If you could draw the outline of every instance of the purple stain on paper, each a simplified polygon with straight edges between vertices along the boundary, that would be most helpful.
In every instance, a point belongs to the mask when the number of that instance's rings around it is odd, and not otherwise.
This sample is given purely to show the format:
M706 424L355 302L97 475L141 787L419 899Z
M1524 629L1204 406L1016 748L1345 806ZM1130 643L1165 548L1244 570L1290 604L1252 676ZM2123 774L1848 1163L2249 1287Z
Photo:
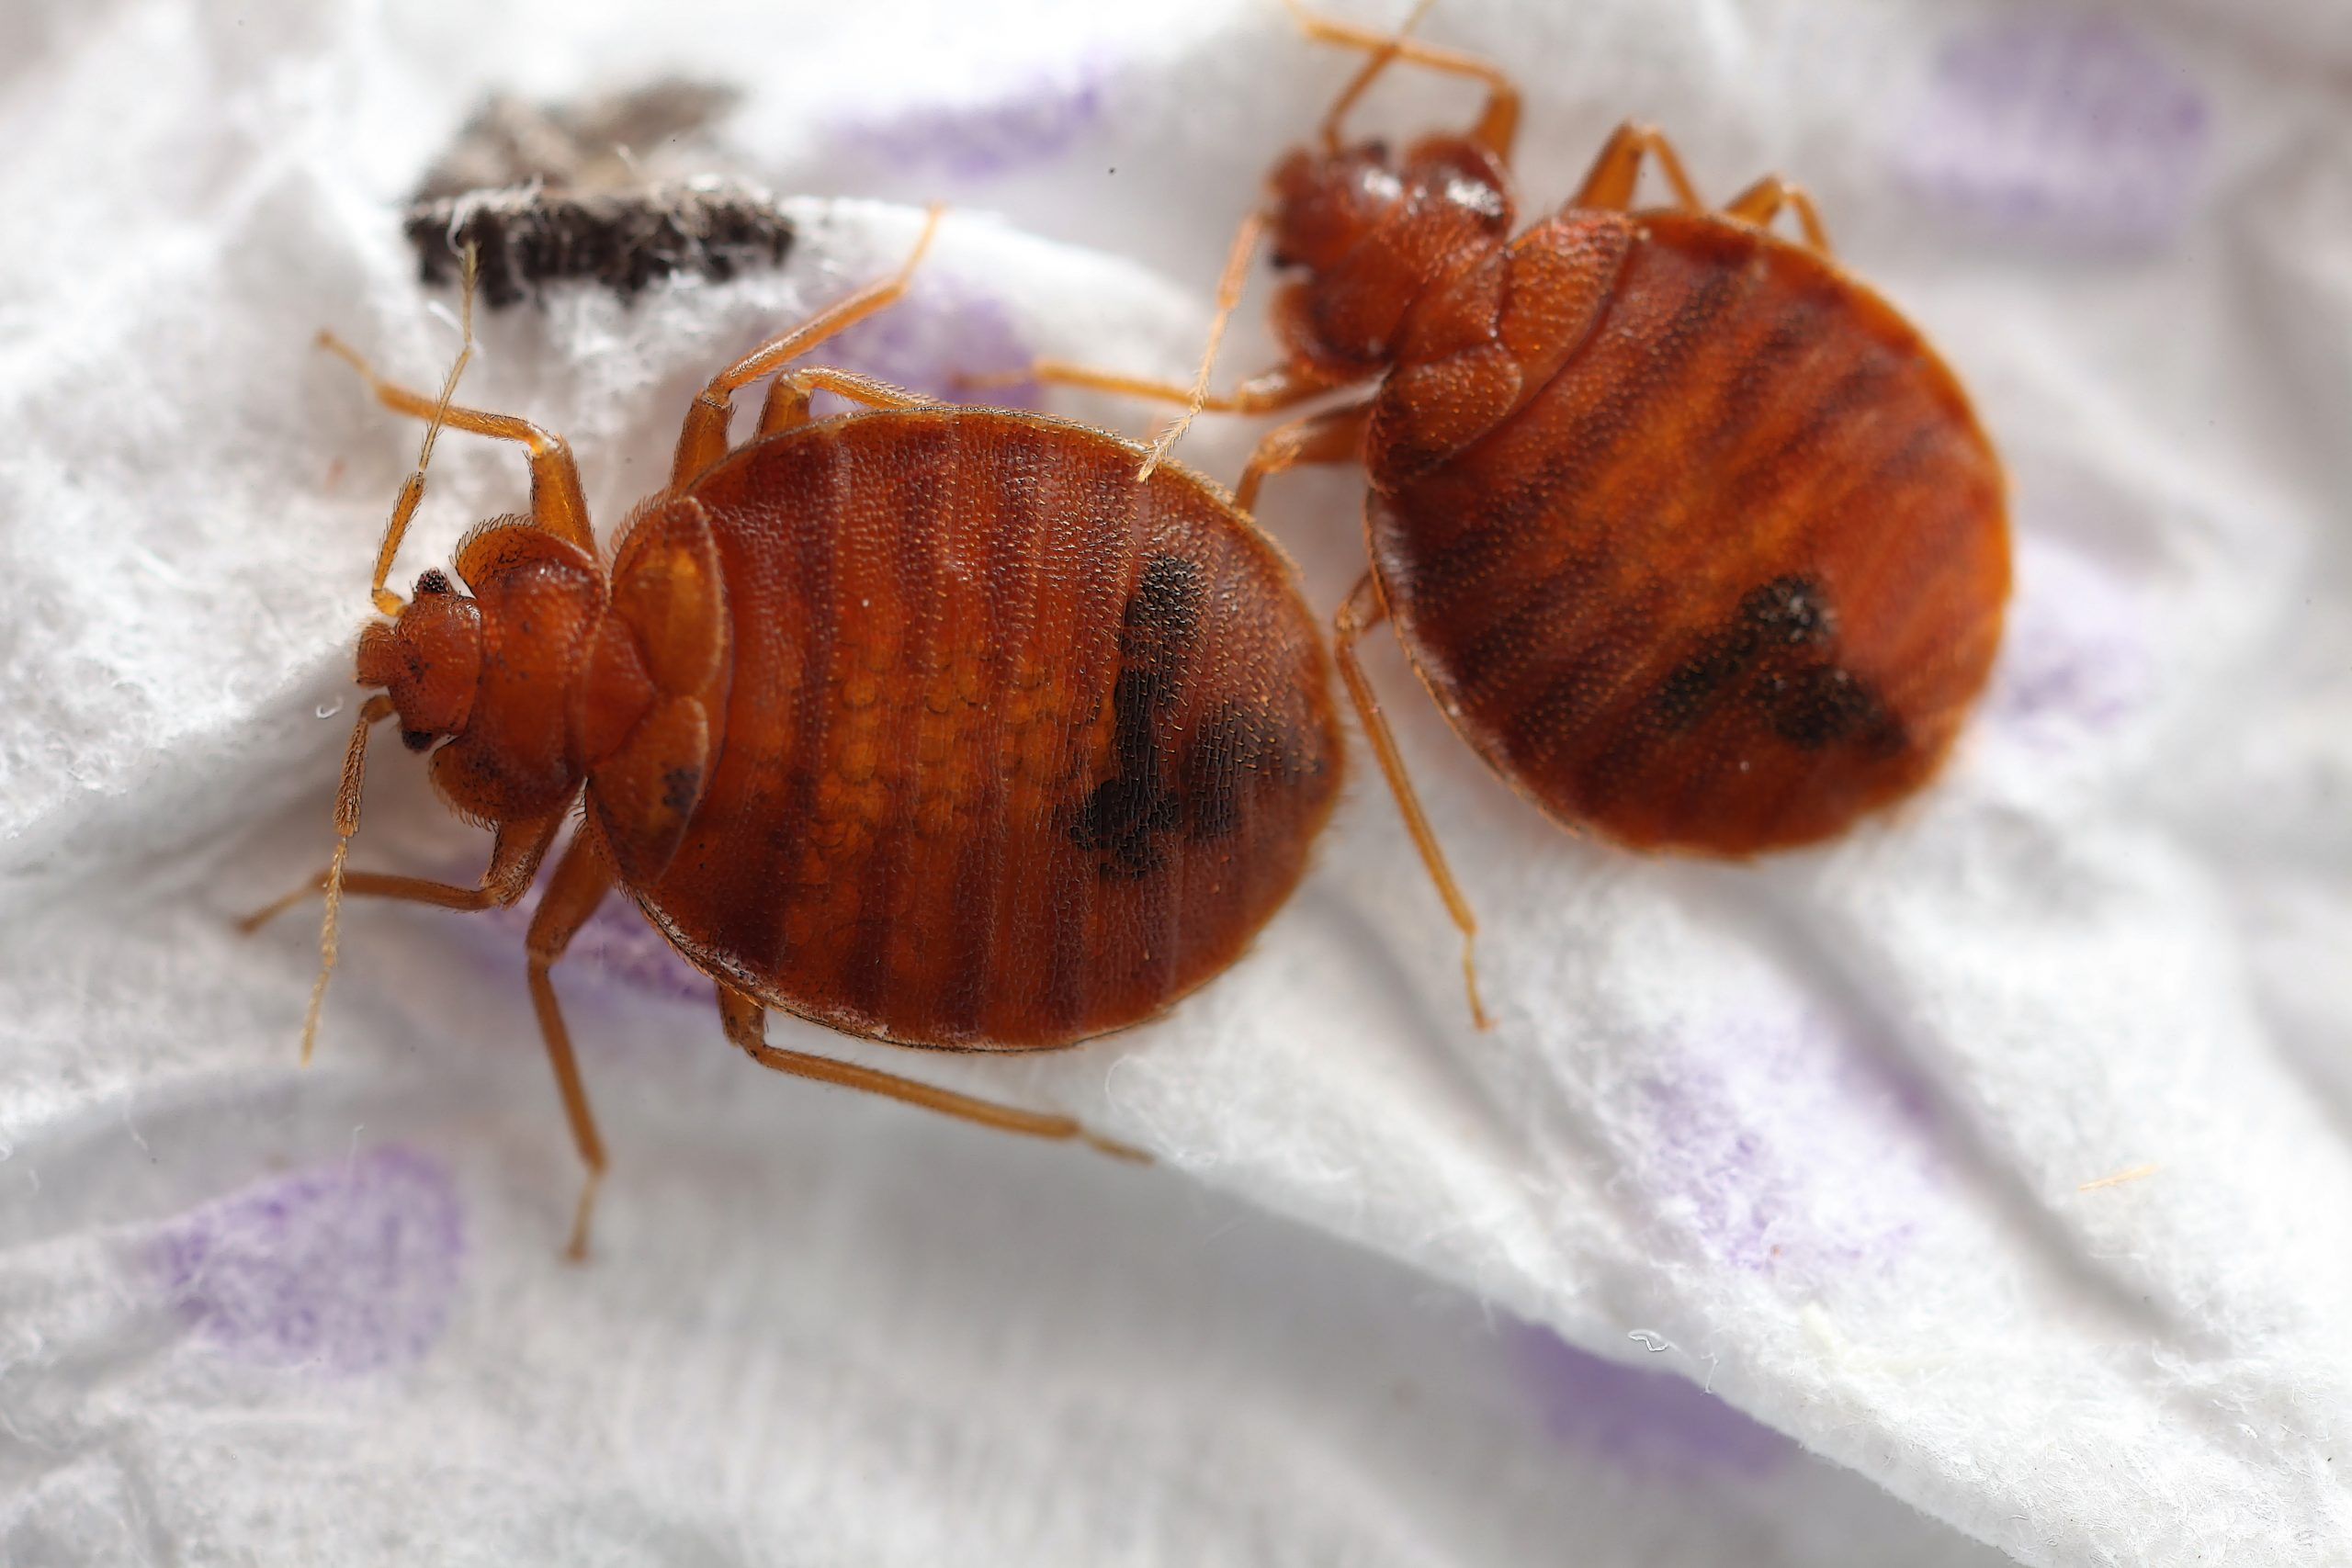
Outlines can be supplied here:
M1676 1372L1628 1365L1577 1349L1547 1329L1521 1324L1511 1332L1512 1356L1553 1436L1647 1479L1682 1483L1711 1478L1763 1479L1790 1463L1801 1451L1791 1439L1747 1416Z
M2182 231L2211 130L2211 111L2196 82L2116 16L2044 9L1957 33L1939 50L1897 156L1901 173L1921 199L1964 222L2085 249L2127 252L2157 249Z
M285 1176L213 1202L167 1224L153 1243L150 1258L176 1314L194 1332L226 1355L250 1362L358 1373L417 1360L429 1351L448 1325L465 1252L462 1208L454 1182L441 1164L410 1148L388 1145L342 1162Z
M1808 1012L1729 1021L1694 1043L1662 1054L1661 1070L1637 1083L1633 1114L1643 1134L1627 1156L1661 1224L1686 1234L1720 1265L1772 1277L1802 1289L1839 1274L1887 1267L1907 1248L1940 1180L1935 1106L1928 1089L1897 1064L1850 1041L1831 1021Z
M956 106L910 106L876 118L841 123L835 133L837 151L852 157L863 156L901 170L935 171L966 182L990 179L1057 157L1099 124L1105 107L1104 69L1091 59L1062 73L1035 75L1013 82L987 101Z
M821 357L827 366L868 375L944 401L1034 410L1041 404L1040 389L1028 378L1006 385L973 388L963 379L1025 372L1035 357L1001 301L943 274L921 280L900 304L846 331L824 345Z
M681 956L625 893L615 890L573 937L555 972L564 987L582 978L615 986L659 999L711 1006L712 982ZM469 928L483 933L478 949L501 967L522 965L530 924L546 888L544 875L514 905L490 910Z
M2142 707L2154 689L2154 676L2144 608L2122 578L2079 553L2027 536L2020 539L2019 587L1985 706L1988 718L2004 732L2041 751L2056 751L2123 725Z
M713 982L684 959L628 897L611 896L575 937L563 956L562 972L593 974L598 979L658 998L710 1005ZM533 897L520 924L526 933L528 912L537 902Z

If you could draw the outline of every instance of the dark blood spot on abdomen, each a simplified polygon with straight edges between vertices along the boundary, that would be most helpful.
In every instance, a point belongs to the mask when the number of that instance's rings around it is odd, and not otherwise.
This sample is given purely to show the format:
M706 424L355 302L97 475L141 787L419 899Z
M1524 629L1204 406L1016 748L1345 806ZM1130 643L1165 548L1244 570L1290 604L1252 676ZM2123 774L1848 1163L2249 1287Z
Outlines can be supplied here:
M1182 798L1170 784L1170 762L1176 748L1167 730L1182 689L1184 668L1199 637L1202 609L1198 566L1180 557L1164 555L1148 560L1124 611L1120 637L1121 669L1113 692L1113 772L1087 796L1068 830L1080 847L1104 855L1103 873L1138 878L1158 868L1164 856L1156 840L1182 823Z
M1187 745L1179 772L1184 832L1195 843L1225 838L1239 828L1245 795L1265 782L1291 784L1320 766L1319 761L1302 764L1278 719L1261 709L1229 701L1220 705Z
M1772 735L1801 750L1818 751L1842 742L1854 742L1872 756L1892 756L1908 744L1905 728L1872 684L1835 660L1838 618L1823 585L1803 575L1785 575L1748 592L1732 616L1712 632L1661 682L1653 698L1654 712L1669 734L1693 729L1742 679L1753 675L1744 690L1747 699L1763 711Z
M1659 718L1671 733L1690 729L1710 710L1714 701L1742 675L1759 666L1770 671L1790 649L1826 646L1835 637L1836 616L1820 584L1803 575L1785 575L1749 592L1728 622L1705 637L1698 651L1686 658L1659 686L1654 701Z
M1819 750L1839 741L1854 740L1873 755L1893 755L1907 742L1903 728L1871 684L1838 665L1821 663L1804 666L1786 674L1772 673L1758 681L1750 696L1767 709L1774 734L1803 750Z

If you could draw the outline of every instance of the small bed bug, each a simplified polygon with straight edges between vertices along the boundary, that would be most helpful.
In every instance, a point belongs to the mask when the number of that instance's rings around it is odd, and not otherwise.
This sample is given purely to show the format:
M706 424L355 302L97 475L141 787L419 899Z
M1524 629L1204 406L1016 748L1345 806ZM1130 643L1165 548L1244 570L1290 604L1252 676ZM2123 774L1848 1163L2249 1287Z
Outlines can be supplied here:
M669 487L636 509L609 555L600 557L566 444L523 419L450 406L457 369L437 400L390 385L329 336L389 408L430 422L423 453L391 514L356 664L368 698L345 757L330 870L248 924L323 889L322 966L303 1035L309 1059L345 892L481 910L521 897L576 802L585 808L529 928L529 989L587 1176L571 1243L582 1256L604 1156L548 971L614 886L715 984L727 1036L761 1064L1035 1136L1094 1138L1070 1118L1012 1109L765 1042L764 1012L778 1008L859 1037L916 1046L1001 1051L1061 1047L1154 1016L1230 964L1295 887L1339 789L1342 761L1327 657L1285 557L1206 479L1170 468L1138 478L1139 446L1050 416L939 404L864 376L784 365L901 296L936 221L904 266L759 347L712 379L688 410ZM457 810L496 829L490 866L476 887L345 871L370 728L390 716ZM525 445L533 478L530 516L483 523L405 604L383 587L442 425ZM774 374L755 437L729 450L732 393ZM809 397L821 389L865 407L816 421Z
M1265 412L1371 382L1370 394L1272 430L1257 448L1236 491L1247 510L1265 476L1302 463L1363 462L1371 568L1337 616L1339 669L1430 873L1462 935L1475 1012L1474 920L1427 823L1355 652L1363 633L1391 617L1409 661L1454 728L1495 771L1556 819L1635 847L1736 857L1817 841L1917 789L1936 769L1986 678L1999 638L2009 573L2003 472L1956 379L1917 330L1834 261L1807 194L1769 175L1717 212L1702 207L1666 139L1630 122L1614 132L1574 197L1514 238L1510 160L1521 105L1510 80L1489 62L1306 14L1292 2L1309 37L1369 52L1322 124L1319 147L1290 152L1235 241L1200 377L1189 389L1053 361L1034 367L1040 379L1186 404L1156 454L1200 411ZM1374 78L1399 59L1485 84L1487 102L1469 132L1426 137L1396 159L1381 141L1346 141L1340 121ZM1206 395L1210 366L1261 236L1272 233L1275 265L1302 269L1274 307L1286 362L1218 399ZM1679 199L1671 209L1629 209L1644 158L1655 158ZM1783 208L1798 219L1803 243L1768 231Z

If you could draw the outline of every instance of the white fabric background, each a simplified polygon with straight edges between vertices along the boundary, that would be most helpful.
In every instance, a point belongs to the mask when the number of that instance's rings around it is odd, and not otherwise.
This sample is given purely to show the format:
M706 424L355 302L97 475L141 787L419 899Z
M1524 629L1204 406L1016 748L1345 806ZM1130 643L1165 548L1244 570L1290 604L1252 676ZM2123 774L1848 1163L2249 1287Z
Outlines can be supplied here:
M1352 62L1301 44L1272 4L1089 6L328 7L17 0L0 24L0 1558L11 1563L294 1562L1637 1563L2326 1562L2352 1559L2343 1304L2352 1298L2352 36L2335 0L2088 10L1964 4L1447 4L1428 33L1510 61L1529 87L1524 209L1558 198L1617 118L1667 125L1715 194L1775 165L1809 183L1844 254L1928 327L1972 386L2015 475L2021 587L1995 690L1949 775L1914 807L1830 849L1749 868L1645 861L1559 834L1452 739L1387 647L1373 663L1437 822L1484 919L1492 1035L1466 1028L1450 931L1367 766L1301 894L1245 964L1165 1023L1049 1060L963 1065L776 1035L1085 1117L1161 1156L1136 1170L758 1074L639 928L600 922L560 977L615 1161L593 1267L556 1261L577 1173L521 989L520 919L355 907L318 1066L293 1066L315 930L300 919L243 942L227 925L321 858L374 537L417 440L309 344L330 322L418 384L452 352L397 232L396 202L483 88L562 95L675 70L751 87L731 140L777 189L956 204L918 298L838 357L918 384L1047 352L1174 373L1190 365L1218 259L1267 163L1307 131ZM815 202L785 275L657 289L630 307L578 288L488 321L466 395L568 433L607 525L659 478L690 389L725 356L902 254L909 210ZM355 863L467 874L481 849L381 747ZM1265 510L1328 607L1361 568L1355 479L1287 476ZM450 437L400 581L523 493L513 455ZM1398 80L1365 118L1405 135L1466 113L1461 89ZM1204 422L1187 457L1229 477L1250 432ZM1254 304L1226 363L1263 362Z

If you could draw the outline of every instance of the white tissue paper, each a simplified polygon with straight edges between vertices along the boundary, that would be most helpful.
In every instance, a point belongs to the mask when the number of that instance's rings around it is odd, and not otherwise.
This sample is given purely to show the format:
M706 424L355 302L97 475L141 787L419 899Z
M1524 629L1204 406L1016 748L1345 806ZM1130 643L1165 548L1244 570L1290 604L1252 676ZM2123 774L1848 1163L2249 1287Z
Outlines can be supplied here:
M910 301L823 356L932 389L1043 353L1170 376L1190 370L1222 251L1271 161L1309 132L1357 60L1303 41L1272 0L1115 8L1077 4L378 6L16 0L0 33L0 1559L8 1562L1989 1564L2352 1562L2352 43L2338 0L2174 0L2162 6L1448 0L1425 33L1506 62L1528 89L1522 211L1557 202L1620 118L1667 127L1713 195L1779 168L1811 186L1843 256L1917 318L1968 382L2013 473L2019 588L1995 683L1950 769L1920 800L1828 847L1747 867L1641 858L1560 832L1450 735L1385 638L1371 669L1483 927L1491 1034L1464 1017L1452 932L1359 743L1357 778L1306 884L1243 963L1163 1022L1049 1058L943 1061L773 1021L771 1037L1083 1118L1159 1158L1136 1168L764 1074L723 1044L709 992L614 904L557 973L614 1162L590 1266L558 1259L579 1174L522 987L522 919L354 904L316 1066L294 1063L317 930L309 912L243 940L230 924L322 860L368 563L418 436L311 343L331 324L409 383L436 385L455 348L451 292L419 286L399 204L483 92L554 98L679 74L743 89L727 140L802 223L785 271L658 284L630 303L582 284L484 319L464 396L568 434L607 528L659 480L692 388L733 353L899 260L927 200L954 209ZM397 747L378 748L355 864L468 878L484 852ZM1263 507L1327 613L1363 567L1357 474L1282 477ZM396 584L525 493L512 449L448 435ZM1357 121L1404 137L1468 118L1473 90L1399 71ZM1183 457L1230 479L1256 427L1204 419ZM1223 360L1234 376L1268 362L1261 277ZM1058 394L1052 406L1143 432L1148 411Z

